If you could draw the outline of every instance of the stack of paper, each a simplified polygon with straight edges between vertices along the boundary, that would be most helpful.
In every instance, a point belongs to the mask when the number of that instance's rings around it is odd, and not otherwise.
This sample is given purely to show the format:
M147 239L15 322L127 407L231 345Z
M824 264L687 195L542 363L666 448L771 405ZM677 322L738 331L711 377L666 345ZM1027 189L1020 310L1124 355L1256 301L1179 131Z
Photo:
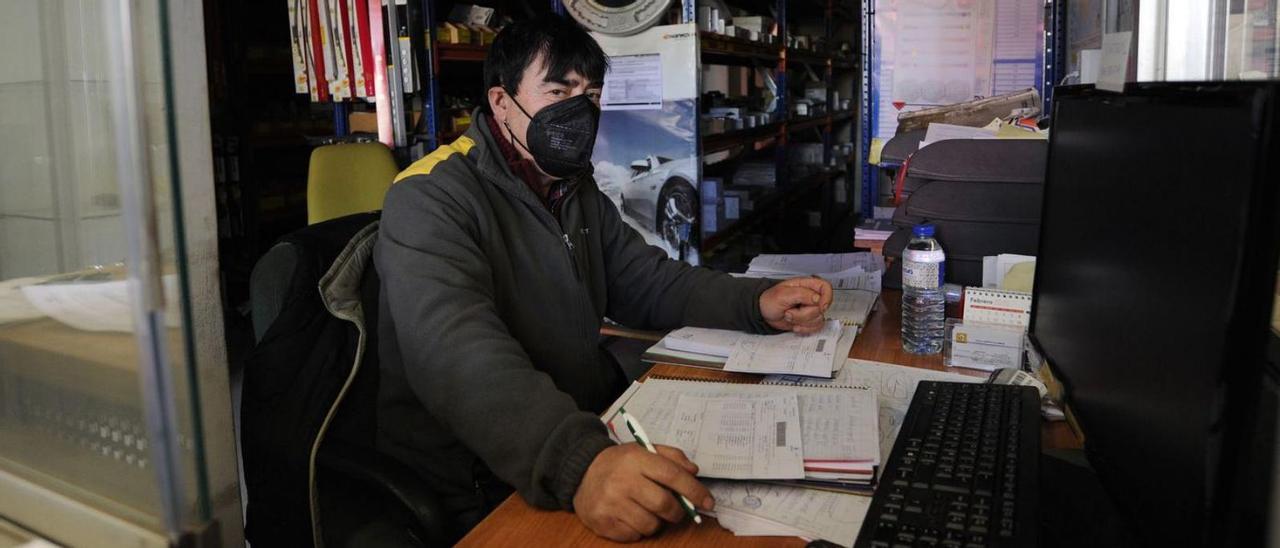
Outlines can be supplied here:
M759 255L752 260L747 271L743 276L750 277L787 278L801 276L817 276L830 282L835 289L860 289L878 292L881 290L881 278L885 269L884 257L867 252L832 254Z
M725 383L654 378L632 386L603 417L611 432L619 442L632 441L628 431L616 418L617 409L623 406L642 424L654 442L681 448L700 467L699 476L734 479L801 480L805 484L843 490L865 490L872 482L881 459L877 437L878 417L875 393L866 388L786 386Z
M821 332L810 335L787 333L773 335L755 335L735 331L700 328L684 328L671 332L658 343L646 351L642 358L647 361L699 366L748 373L801 375L829 378L848 355L857 334L857 328L843 325L841 320L831 319ZM844 303L850 308L849 317L854 318L863 305L856 303Z

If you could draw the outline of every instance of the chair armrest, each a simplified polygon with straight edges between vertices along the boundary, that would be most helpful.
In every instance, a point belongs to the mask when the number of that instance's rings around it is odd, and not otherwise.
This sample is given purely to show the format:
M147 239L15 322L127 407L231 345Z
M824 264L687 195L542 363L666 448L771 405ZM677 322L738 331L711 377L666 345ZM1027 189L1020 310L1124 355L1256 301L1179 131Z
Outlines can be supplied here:
M323 445L317 459L319 468L325 471L338 474L376 490L397 502L416 522L423 540L427 545L448 544L449 519L438 496L428 488L423 479L405 465L387 456L335 440L328 440Z

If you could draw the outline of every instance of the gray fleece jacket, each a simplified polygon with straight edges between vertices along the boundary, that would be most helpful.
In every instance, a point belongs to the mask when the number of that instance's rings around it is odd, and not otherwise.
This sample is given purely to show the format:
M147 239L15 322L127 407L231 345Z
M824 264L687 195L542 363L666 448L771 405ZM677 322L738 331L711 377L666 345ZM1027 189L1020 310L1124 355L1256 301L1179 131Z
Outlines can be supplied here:
M476 111L471 129L456 141L440 148L402 172L386 197L374 259L382 281L378 327L381 370L378 425L379 446L428 478L453 512L483 511L482 481L490 473L516 489L531 505L569 510L580 479L596 455L612 443L597 415L626 387L621 370L598 347L602 317L636 328L657 329L696 326L767 332L758 307L759 296L773 281L738 278L671 260L623 222L613 202L600 192L590 175L580 178L555 217L532 191L509 170L481 112Z

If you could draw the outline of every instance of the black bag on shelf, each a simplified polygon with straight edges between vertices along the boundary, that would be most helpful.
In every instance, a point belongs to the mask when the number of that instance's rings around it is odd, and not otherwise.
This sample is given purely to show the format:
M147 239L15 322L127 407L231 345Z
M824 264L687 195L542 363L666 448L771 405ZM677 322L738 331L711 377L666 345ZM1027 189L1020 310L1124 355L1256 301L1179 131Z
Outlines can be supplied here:
M893 223L900 228L885 243L884 254L895 261L883 280L886 287L901 288L901 255L911 236L910 226L927 222L936 225L935 236L947 254L946 278L948 282L966 285L982 285L982 257L1004 253L1036 255L1044 176L1047 159L1047 140L948 140L929 145L914 154L904 179L903 194L906 198L895 210Z

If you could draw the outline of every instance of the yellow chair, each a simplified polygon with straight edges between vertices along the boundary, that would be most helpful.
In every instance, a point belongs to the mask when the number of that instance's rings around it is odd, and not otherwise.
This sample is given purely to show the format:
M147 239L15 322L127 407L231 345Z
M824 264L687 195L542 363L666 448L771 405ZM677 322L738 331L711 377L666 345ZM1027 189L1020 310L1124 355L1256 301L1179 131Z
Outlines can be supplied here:
M399 170L390 150L383 144L374 142L318 146L312 153L309 166L307 193L308 225L352 214L382 209L384 197Z

